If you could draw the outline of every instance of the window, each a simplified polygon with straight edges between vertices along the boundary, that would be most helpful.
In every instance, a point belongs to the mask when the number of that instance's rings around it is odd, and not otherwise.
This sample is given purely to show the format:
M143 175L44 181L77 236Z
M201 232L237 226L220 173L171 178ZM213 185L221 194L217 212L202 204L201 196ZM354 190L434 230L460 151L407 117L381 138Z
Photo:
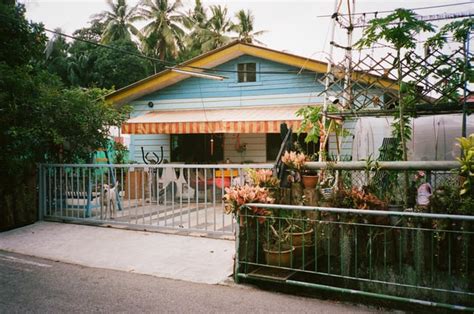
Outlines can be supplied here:
M256 63L242 63L238 64L238 83L255 82L256 82Z
M274 134L268 133L266 139L266 157L267 161L275 161L276 158L281 146L282 140L280 134ZM294 144L297 141L301 149L307 154L311 155L315 153L319 152L319 144L309 143L305 143L304 140L306 136L306 133L303 133L298 136L296 133L293 133L293 138L292 140Z
M221 162L223 159L223 134L171 134L171 161L174 162L197 163L210 163Z

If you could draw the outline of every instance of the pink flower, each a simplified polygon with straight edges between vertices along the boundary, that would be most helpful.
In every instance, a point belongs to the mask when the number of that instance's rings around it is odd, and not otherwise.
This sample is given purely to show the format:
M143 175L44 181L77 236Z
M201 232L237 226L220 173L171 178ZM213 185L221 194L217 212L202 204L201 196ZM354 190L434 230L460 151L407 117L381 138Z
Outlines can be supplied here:
M304 153L298 153L294 151L288 152L287 150L282 157L281 159L284 164L291 168L299 170L303 167L305 163L308 158L307 157Z
M254 186L245 185L243 186L232 186L225 189L226 193L223 197L225 204L224 209L227 214L238 214L242 205L250 203L273 203L274 199L269 196L269 191L265 188ZM268 211L257 208L250 208L256 214L264 214L268 213Z

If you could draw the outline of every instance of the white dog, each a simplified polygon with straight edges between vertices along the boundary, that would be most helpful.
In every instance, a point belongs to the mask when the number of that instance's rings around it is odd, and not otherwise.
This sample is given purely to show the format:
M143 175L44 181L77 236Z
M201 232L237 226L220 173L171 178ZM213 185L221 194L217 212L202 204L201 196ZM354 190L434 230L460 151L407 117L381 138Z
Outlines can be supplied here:
M109 217L112 219L116 218L115 217L115 213L117 206L117 188L119 184L118 180L112 188L108 184L104 184L102 193L103 197L102 198L103 204L105 207L105 215L107 218L107 214L109 211Z

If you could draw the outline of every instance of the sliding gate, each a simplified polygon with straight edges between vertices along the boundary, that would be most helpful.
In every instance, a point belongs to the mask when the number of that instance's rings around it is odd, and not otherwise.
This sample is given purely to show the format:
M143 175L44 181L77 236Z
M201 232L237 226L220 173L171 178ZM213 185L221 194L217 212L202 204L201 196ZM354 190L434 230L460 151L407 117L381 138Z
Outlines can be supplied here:
M147 165L136 164L122 165L56 164L41 164L39 168L39 188L40 218L47 220L64 221L93 224L122 225L136 229L161 229L178 230L213 235L233 236L235 227L232 216L224 214L224 204L222 198L227 186L245 184L248 180L248 169L272 168L272 164L256 164L238 165L230 164L208 165L187 165L181 164Z

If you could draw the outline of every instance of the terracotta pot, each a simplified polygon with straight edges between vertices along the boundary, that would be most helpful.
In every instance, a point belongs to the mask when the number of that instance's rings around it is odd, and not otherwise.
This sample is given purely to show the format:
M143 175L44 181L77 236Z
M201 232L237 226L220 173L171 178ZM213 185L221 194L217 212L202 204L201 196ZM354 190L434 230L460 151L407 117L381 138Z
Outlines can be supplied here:
M318 176L316 175L303 175L302 177L302 181L305 188L314 189L316 186L318 182Z
M303 239L305 245L311 243L312 243L312 235L314 231L315 230L311 229L309 230L304 232L294 233L289 233L289 240L292 246L302 246L303 244Z
M267 265L277 266L284 267L291 267L292 252L296 249L292 246L291 249L273 250L264 248L265 256L266 261Z

